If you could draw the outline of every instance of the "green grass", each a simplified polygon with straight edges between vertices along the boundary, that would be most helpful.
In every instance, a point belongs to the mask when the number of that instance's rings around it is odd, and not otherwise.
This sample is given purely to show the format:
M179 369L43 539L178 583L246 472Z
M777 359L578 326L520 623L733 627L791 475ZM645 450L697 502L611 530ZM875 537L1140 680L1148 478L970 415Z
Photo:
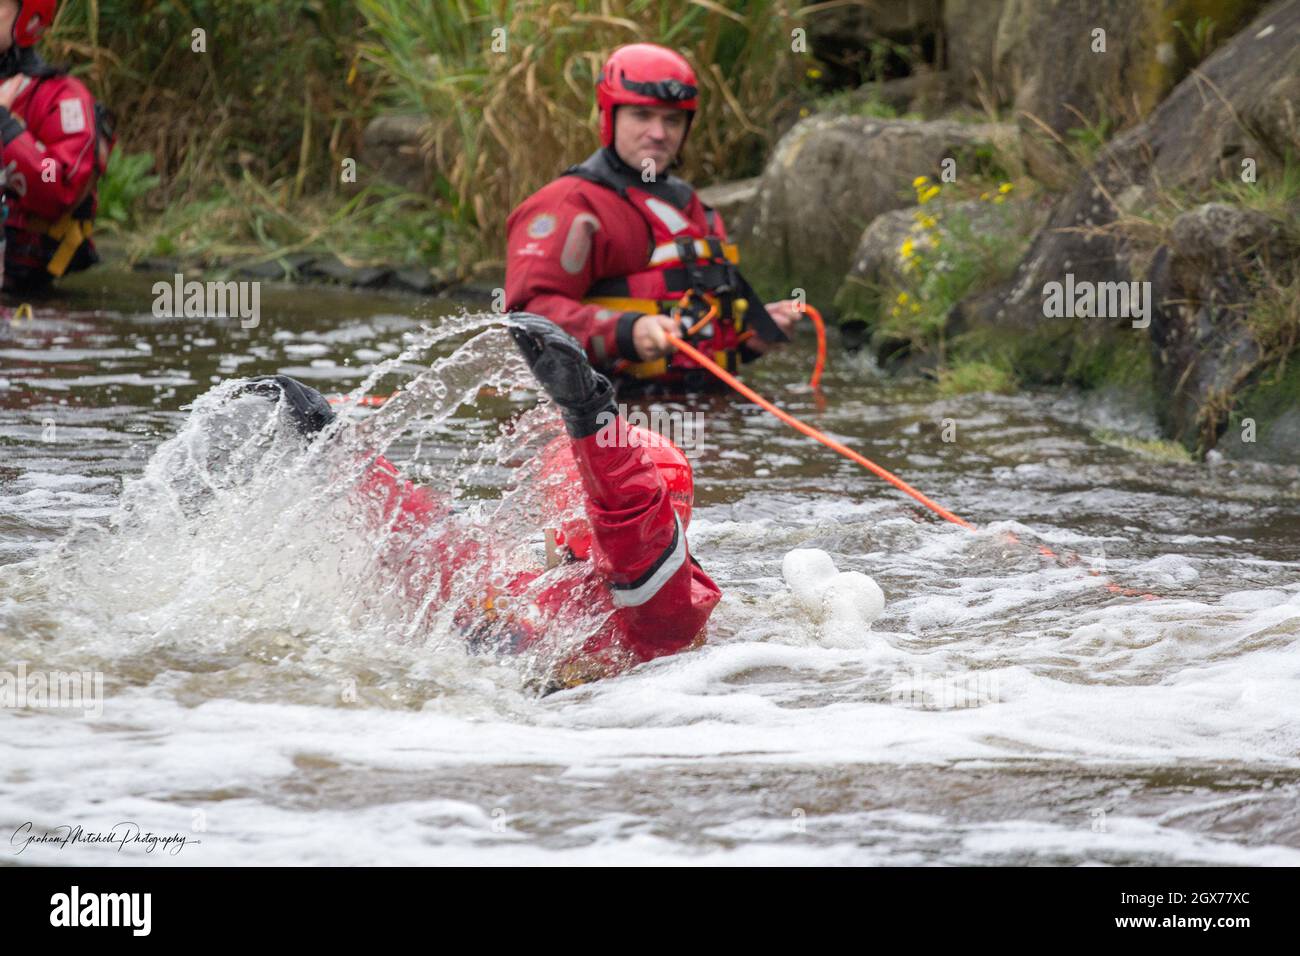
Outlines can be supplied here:
M1300 346L1300 269L1286 281L1272 275L1265 275L1261 290L1249 304L1245 321L1265 357L1266 364L1280 371L1284 369L1287 362Z
M727 4L703 0L124 0L68 0L41 47L50 60L73 62L75 71L118 116L119 151L102 185L102 222L127 236L133 252L171 250L203 256L234 249L288 250L314 238L354 255L449 255L461 263L499 257L506 215L514 205L598 145L594 90L598 70L613 47L640 39L679 48L697 67L703 96L685 153L686 175L698 183L759 172L778 118L808 92L814 57L791 50L791 30L806 23L804 11L774 0ZM393 196L364 174L357 187L339 182L340 162L361 155L362 133L370 117L390 108L428 115L434 185L425 199ZM204 52L190 48L194 28L206 30ZM492 41L503 29L506 53L493 52ZM339 213L353 217L348 230L338 220Z
M136 224L137 214L143 205L143 199L159 186L161 178L153 174L154 158L150 153L129 154L116 149L111 157L106 171L98 184L98 200L97 228L120 232L128 230Z
M886 119L922 120L922 114L915 112L902 112L876 95L863 96L852 90L847 90L820 96L814 101L813 108L815 112Z
M1259 212L1284 223L1289 223L1294 233L1296 220L1300 213L1300 160L1293 154L1286 156L1281 164L1267 164L1256 168L1256 182L1243 182L1239 175L1231 179L1216 182L1213 198Z
M1093 437L1104 444L1119 448L1164 462L1181 463L1192 463L1194 459L1192 453L1181 444L1175 441L1163 439L1144 439L1107 429L1100 429L1093 432Z
M695 65L702 97L685 152L687 177L697 182L752 174L770 145L774 119L793 106L813 58L791 52L790 31L802 22L802 14L774 0L754 0L737 13L720 4L698 0L564 0L509 4L479 0L358 0L368 28L360 55L379 79L385 104L428 114L432 127L433 167L443 172L447 217L480 233L486 246L496 246L503 239L505 214L517 203L598 146L593 92L599 69L614 46L637 41L659 42L679 50ZM504 52L492 51L493 31L507 44Z
M377 183L349 197L313 197L294 199L286 195L288 184L272 188L247 177L214 186L207 195L173 203L164 214L148 218L124 236L128 260L149 256L178 256L205 264L275 259L296 251L331 251L349 265L383 264L399 266L444 263L452 274L469 265L457 260L457 252L470 244L450 229L429 198Z
M989 392L1001 394L1009 394L1015 391L1018 383L1013 373L1001 366L979 361L958 361L939 370L938 388L941 394L948 396L979 392Z

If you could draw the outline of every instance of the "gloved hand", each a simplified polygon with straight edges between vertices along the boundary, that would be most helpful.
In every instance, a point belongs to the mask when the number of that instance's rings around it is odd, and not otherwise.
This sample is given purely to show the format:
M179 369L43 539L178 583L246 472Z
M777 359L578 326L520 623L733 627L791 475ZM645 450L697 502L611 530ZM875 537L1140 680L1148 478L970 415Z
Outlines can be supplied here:
M328 402L319 391L285 375L266 375L249 378L248 384L241 387L235 394L250 392L275 400L283 398L298 431L305 436L313 436L334 420L335 414Z
M606 422L599 419L604 412L615 412L613 387L607 378L593 369L579 343L550 320L531 313L516 312L509 315L512 326L509 331L539 382L561 409L568 434L575 439L595 433Z

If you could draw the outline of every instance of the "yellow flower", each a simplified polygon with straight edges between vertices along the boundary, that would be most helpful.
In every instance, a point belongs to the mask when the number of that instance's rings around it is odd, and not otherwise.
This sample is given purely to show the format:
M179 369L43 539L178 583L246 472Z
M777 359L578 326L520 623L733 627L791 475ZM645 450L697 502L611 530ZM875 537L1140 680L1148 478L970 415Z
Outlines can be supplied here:
M935 228L937 224L937 220L932 216L921 214L918 221L923 228L927 229L931 229Z
M927 176L917 176L912 183L913 187L919 191L922 187L926 185L929 181Z
M1000 204L1004 203L1005 199L1005 195L997 195L993 200L993 204Z
M909 300L909 295L905 291L899 293L897 297L897 303L900 305L905 305Z
M990 197L990 193L986 192L982 192L979 197L980 201L988 201Z
M914 314L918 314L921 310L919 304L913 303L910 310Z
M928 203L932 199L939 195L941 189L937 186L932 185L918 194L918 199L921 205Z
M915 253L915 242L909 237L903 241L899 249L900 255L905 258L911 258Z
M805 118L810 115L810 111L806 107L800 108L799 114L801 118Z
M1009 183L1002 183L998 189L999 193L1004 194L1009 193L1013 188L1013 184L1008 182Z
M816 79L820 78L822 75L821 69L813 68L809 68L806 72L806 74L809 78Z

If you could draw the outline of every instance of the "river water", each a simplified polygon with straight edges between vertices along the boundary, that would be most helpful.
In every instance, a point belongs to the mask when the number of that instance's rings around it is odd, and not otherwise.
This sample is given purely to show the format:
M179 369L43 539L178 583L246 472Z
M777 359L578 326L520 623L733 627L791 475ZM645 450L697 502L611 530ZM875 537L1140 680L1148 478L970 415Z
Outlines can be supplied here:
M0 709L0 849L6 863L161 864L415 863L1300 864L1300 473L1295 469L1236 463L1187 464L1103 438L1153 432L1144 412L1061 395L939 397L927 384L892 382L833 348L822 401L806 387L812 337L749 370L758 390L899 474L981 530L973 533L939 520L884 484L740 400L721 396L641 410L701 414L691 550L724 591L703 649L652 663L619 678L539 698L519 660L467 654L453 631L422 624L366 555L365 533L301 466L259 474L246 498L208 489L220 506L190 506L206 392L232 377L283 371L332 394L356 389L379 366L372 392L418 381L399 413L348 411L410 476L453 492L460 515L487 519L498 537L534 533L536 502L519 489L529 453L559 429L556 415L536 405L504 334L449 302L263 286L260 325L245 330L237 320L154 318L149 278L107 273L79 277L29 319L0 326L0 674L9 676L10 705ZM846 637L808 614L781 577L784 556L805 547L827 551L839 569L871 575L886 595L883 615ZM18 675L100 674L103 697L80 710L13 701ZM192 841L149 852L146 842L25 843L25 837L66 827L104 833L120 823ZM1126 596L1102 586L1109 581L1153 596Z

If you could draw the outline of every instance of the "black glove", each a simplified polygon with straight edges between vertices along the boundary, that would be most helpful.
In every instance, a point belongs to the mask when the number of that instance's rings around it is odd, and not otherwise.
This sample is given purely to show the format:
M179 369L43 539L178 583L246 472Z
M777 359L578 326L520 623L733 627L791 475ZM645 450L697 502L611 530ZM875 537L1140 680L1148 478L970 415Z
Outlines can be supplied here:
M605 423L599 420L604 412L615 412L613 388L609 380L592 368L580 344L552 321L531 313L515 312L508 315L512 325L510 332L539 382L561 409L568 433L574 438L581 438L594 433Z
M264 376L251 377L235 394L252 393L264 396L273 400L284 399L298 431L305 436L313 436L334 420L335 414L328 402L319 391L285 375Z

